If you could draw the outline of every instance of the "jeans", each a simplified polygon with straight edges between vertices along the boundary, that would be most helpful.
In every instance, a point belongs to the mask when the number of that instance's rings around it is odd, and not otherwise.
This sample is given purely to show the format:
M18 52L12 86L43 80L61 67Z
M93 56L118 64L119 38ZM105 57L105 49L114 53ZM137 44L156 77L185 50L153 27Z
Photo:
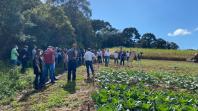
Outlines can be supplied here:
M11 60L11 65L16 66L17 66L17 60Z
M68 81L71 81L71 74L72 76L72 80L75 81L76 79L76 73L77 61L75 60L69 60L68 65Z
M54 64L45 64L44 69L44 71L41 82L42 86L43 84L44 86L47 81L48 73L48 69L50 73L51 84L52 82L53 84L55 79L54 72Z
M110 57L109 56L105 56L105 66L108 67L110 59Z
M94 72L93 65L92 61L86 61L87 76L89 79L90 75L89 69L91 69L93 75Z

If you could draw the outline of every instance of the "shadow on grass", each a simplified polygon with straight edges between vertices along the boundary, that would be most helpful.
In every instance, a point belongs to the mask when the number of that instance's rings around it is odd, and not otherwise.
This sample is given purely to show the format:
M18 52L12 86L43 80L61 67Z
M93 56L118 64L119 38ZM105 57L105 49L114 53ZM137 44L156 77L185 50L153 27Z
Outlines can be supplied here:
M40 92L44 92L45 90L51 86L53 85L50 84L48 85L47 85L43 88L40 90L33 90L26 92L28 93L23 94L23 95L19 100L19 102L23 102L27 101L29 97L35 94Z
M70 92L68 93L72 94L76 93L76 82L74 81L70 82L66 82L68 83L64 86L64 90Z

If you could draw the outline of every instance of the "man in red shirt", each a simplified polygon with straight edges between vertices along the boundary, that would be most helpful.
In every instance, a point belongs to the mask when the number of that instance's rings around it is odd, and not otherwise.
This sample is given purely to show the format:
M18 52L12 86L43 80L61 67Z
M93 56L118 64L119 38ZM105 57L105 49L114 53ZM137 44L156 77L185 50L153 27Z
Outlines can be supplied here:
M55 71L54 67L55 57L55 53L52 47L50 45L45 52L44 51L43 57L45 65L44 66L44 73L42 79L42 85L45 85L46 79L47 81L48 71L50 72L50 76L51 82L53 85L55 82L54 83L55 80L54 69Z

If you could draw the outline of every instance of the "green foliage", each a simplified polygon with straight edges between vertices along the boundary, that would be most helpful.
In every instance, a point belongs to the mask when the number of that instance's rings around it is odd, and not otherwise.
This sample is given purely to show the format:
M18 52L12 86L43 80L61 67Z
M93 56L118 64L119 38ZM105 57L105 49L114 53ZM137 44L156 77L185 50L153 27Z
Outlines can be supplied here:
M0 3L0 40L1 48L0 59L9 58L9 52L14 45L17 44L22 47L24 44L32 46L36 45L42 48L44 48L50 45L61 47L65 47L69 48L73 42L78 42L79 47L103 48L119 46L134 47L156 48L175 49L179 48L176 43L170 42L170 43L162 39L152 39L152 37L155 37L154 34L146 33L141 37L137 29L134 27L125 28L121 33L118 29L112 27L110 23L102 20L91 20L92 13L90 8L90 4L88 0L61 0L49 0L45 3L43 3L39 0L14 0L10 1L6 0L1 0Z
M116 110L120 111L129 110L136 110L134 111L143 110L148 111L148 110L152 111L155 110L159 111L192 110L197 110L198 106L197 108L198 100L197 102L198 96L194 93L190 91L197 91L197 81L196 79L191 83L189 84L194 84L196 87L195 89L191 89L189 85L186 89L186 92L178 91L173 91L166 87L166 85L170 85L171 84L165 82L164 78L168 78L169 83L170 82L177 81L175 82L179 84L172 84L173 86L182 88L184 88L179 86L183 83L183 77L178 77L170 74L170 75L166 73L150 73L148 74L140 72L128 71L112 71L104 70L99 73L98 78L99 86L99 90L95 92L92 96L92 99L96 102L98 109L99 110L103 109L110 110ZM155 88L155 86L160 84L164 84L163 85L158 87L159 88ZM191 77L189 76L184 79L188 81ZM186 84L190 83L188 82L184 83ZM111 108L116 108L114 109Z
M10 101L16 94L16 93L25 89L29 89L32 85L33 81L33 73L29 71L28 70L27 74L22 76L21 73L20 73L18 68L14 69L12 69L6 72L0 72L0 87L1 85L0 90L0 103L6 103Z

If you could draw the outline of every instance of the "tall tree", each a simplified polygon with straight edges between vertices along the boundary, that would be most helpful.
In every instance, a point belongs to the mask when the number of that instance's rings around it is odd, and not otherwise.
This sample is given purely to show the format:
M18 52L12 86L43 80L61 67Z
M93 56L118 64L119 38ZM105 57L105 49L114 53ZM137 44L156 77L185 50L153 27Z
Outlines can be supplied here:
M125 28L122 33L122 35L124 39L123 39L125 43L126 48L127 47L131 47L136 45L134 44L140 39L140 35L137 29L133 27L129 27L131 28Z
M154 48L154 44L156 41L156 36L154 34L150 33L147 33L143 34L143 35L139 41L138 42L139 46L143 48Z

